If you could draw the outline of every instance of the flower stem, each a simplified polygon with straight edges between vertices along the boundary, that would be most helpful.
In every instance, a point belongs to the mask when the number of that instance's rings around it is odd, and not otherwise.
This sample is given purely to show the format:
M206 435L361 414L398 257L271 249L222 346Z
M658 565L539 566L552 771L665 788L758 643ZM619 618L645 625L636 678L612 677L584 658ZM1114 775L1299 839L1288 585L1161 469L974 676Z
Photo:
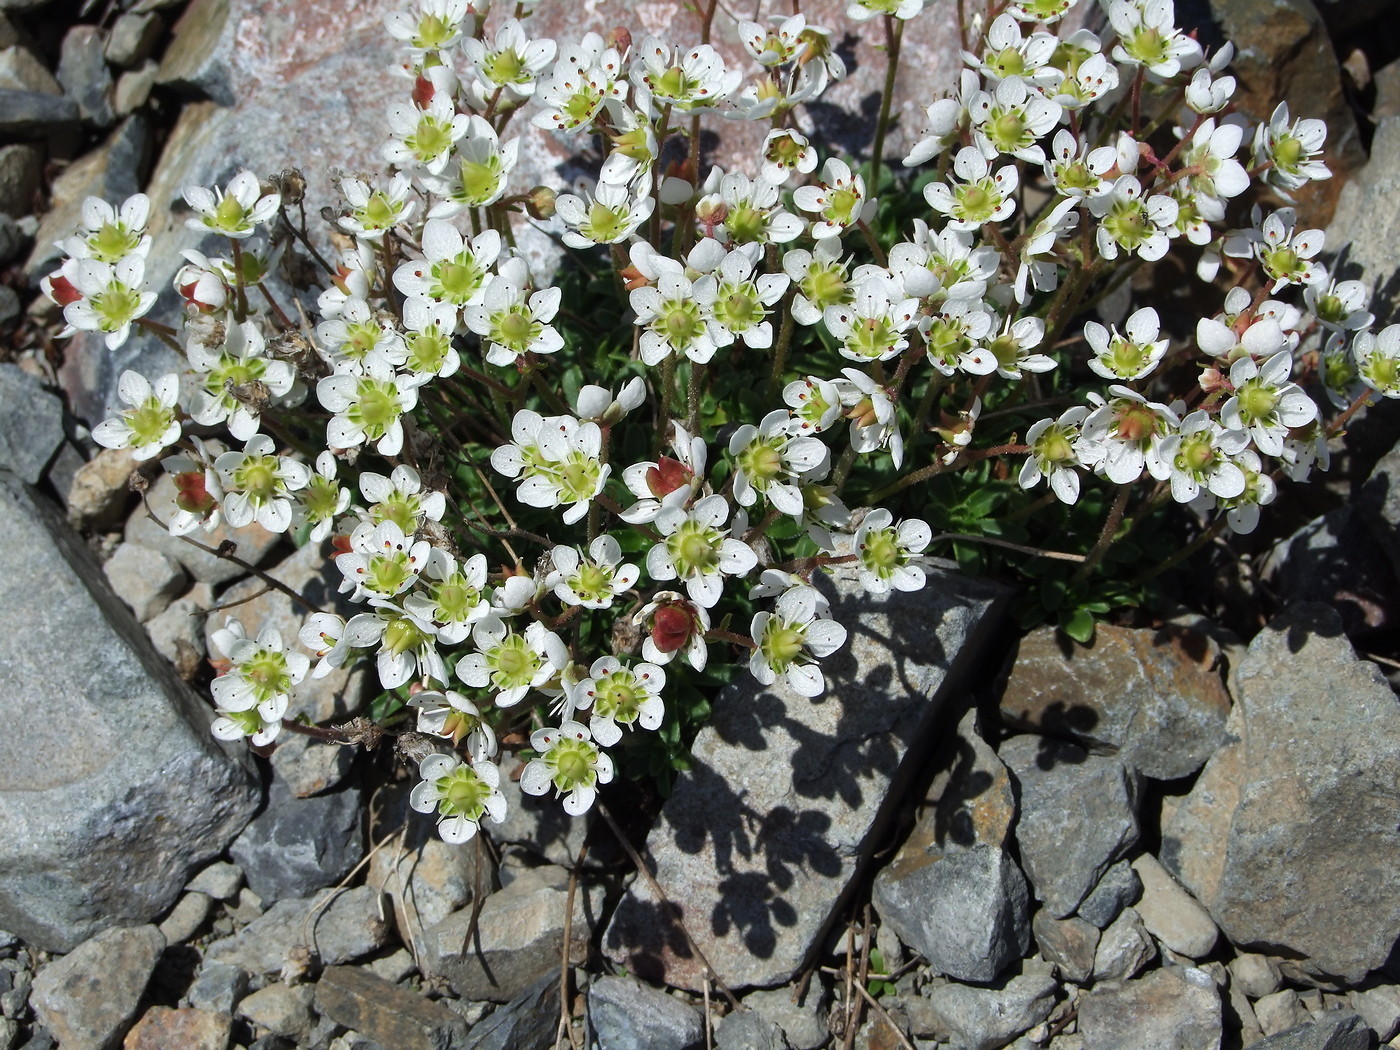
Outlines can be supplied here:
M871 159L871 183L867 192L873 197L878 197L880 190L880 178L882 171L884 146L891 113L893 97L900 55L904 22L890 15L884 15L887 49L887 69Z
M1130 486L1125 485L1120 487L1103 526L1099 539L1075 575L1074 580L1077 582L1085 580L1100 562L1114 542L1119 528L1122 522L1131 490Z

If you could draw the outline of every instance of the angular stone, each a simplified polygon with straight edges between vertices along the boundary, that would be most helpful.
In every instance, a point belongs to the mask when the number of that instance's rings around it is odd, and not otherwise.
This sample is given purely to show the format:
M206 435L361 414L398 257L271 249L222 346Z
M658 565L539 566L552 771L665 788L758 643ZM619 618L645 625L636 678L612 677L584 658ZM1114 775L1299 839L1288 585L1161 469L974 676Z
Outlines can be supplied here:
M188 681L197 675L207 655L204 633L205 613L211 602L188 596L174 601L162 612L147 622L145 626L156 651L173 664L180 676Z
M918 763L903 760L921 746L944 704L963 689L963 679L998 620L1005 592L995 586L934 569L924 590L876 596L861 593L852 574L823 578L837 620L856 626L846 648L822 662L828 689L815 703L780 684L765 690L748 683L725 690L716 701L711 724L699 733L692 751L693 769L681 776L648 840L647 855L670 908L654 899L646 881L638 878L619 906L603 942L610 957L645 979L698 989L702 973L676 923L684 926L730 987L782 983L803 966L865 858L888 813L886 797L896 800Z
M1011 664L1011 671L1000 702L1003 719L1011 728L1071 739L1097 754L1116 754L1125 765L1152 779L1173 780L1196 772L1221 743L1230 701L1220 674L1222 659L1218 644L1203 633L1170 625L1154 630L1138 630L1101 625L1090 645L1074 642L1052 627L1039 628L1023 638Z
M353 788L305 799L296 798L285 783L275 778L269 787L267 806L230 845L230 853L243 870L248 884L265 903L304 896L336 883L356 865L364 854L359 791Z
M134 1019L139 1002L166 942L154 925L106 929L61 958L44 967L35 977L31 1001L37 1020L57 1037L64 1050L104 1050L121 1039Z
M560 1014L558 973L542 978L508 1004L473 1026L464 1044L462 1050L550 1050L555 1046L557 1027Z
M999 753L1019 788L1020 810L1015 831L1024 869L1037 897L1055 917L1064 917L1075 910L1109 867L1137 841L1139 830L1136 814L1138 779L1115 758L1091 755L1075 744L1029 735L1012 738L1002 743Z
M55 96L44 93L0 88L0 135L31 135L35 132L47 132L58 126L73 124L78 120L78 106L73 100L64 96Z
M1377 1035L1378 1039L1384 1043L1400 1032L1400 987L1392 984L1378 986L1364 990L1353 990L1348 996L1351 1006Z
M1373 1034L1360 1017L1353 1014L1336 1016L1315 1022L1305 1023L1254 1044L1254 1050L1371 1050L1373 1043Z
M106 33L96 26L78 25L72 27L64 36L57 73L57 78L69 96L77 102L81 119L102 128L110 125L114 118L111 102L112 80L105 58Z
M160 83L199 97L211 99L225 106L233 106L237 100L231 80L230 62L237 16L231 13L229 0L194 0L174 27L173 38L164 55L158 79Z
M191 1006L217 1015L228 1017L247 990L248 984L248 974L240 967L234 964L206 960L201 966L186 995Z
M39 184L42 166L42 153L33 145L15 143L7 145L0 145L0 211L15 217L27 215L33 210L33 199Z
M1032 930L1042 957L1056 966L1062 978L1075 984L1085 984L1093 972L1095 957L1100 938L1100 931L1096 926L1077 916L1057 920L1042 908L1032 919Z
M176 536L148 516L146 506L140 504L131 514L125 529L125 540L159 550L182 564L196 582L218 584L245 574L246 570L232 562L205 551ZM223 522L212 533L197 528L189 537L208 547L217 549L228 540L236 544L235 555L252 565L260 565L282 539L282 535L270 533L255 523L239 529L233 529ZM168 522L176 509L174 480L163 472L151 485L146 494L150 510L162 523ZM225 615L241 618L248 615L248 611L240 606ZM249 637L257 634L253 617L248 617ZM220 599L225 601L245 596L231 591ZM310 550L309 558L319 553L309 544L303 551ZM314 602L326 595L318 594L307 599ZM289 586L296 587L298 580L286 580ZM291 641L284 634L284 642Z
M1096 981L1113 980L1126 980L1136 975L1157 955L1157 947L1146 930L1138 913L1133 908L1127 908L1101 935L1095 955L1093 976Z
M1142 896L1136 907L1147 930L1166 947L1182 955L1195 959L1204 958L1216 943L1218 932L1207 911L1149 854L1144 854L1133 861L1133 867L1142 882Z
M951 1046L957 1050L997 1050L1048 1017L1054 1005L1058 983L1046 973L1026 972L989 987L974 987L953 983L939 986L926 993L941 1030L948 1033Z
M190 882L186 888L190 891L203 893L217 900L225 901L235 898L242 885L242 873L238 866L225 861L217 861L201 870Z
M45 502L0 476L0 705L0 715L9 728L0 741L0 924L37 946L62 952L109 925L147 921L171 907L192 869L220 853L256 809L257 793L249 771L223 751L208 729L212 713L151 649L140 627L110 591L85 545ZM48 717L33 718L34 696L47 697Z
M44 389L39 380L10 363L0 364L0 403L6 407L0 415L0 464L27 484L37 484L63 440L62 402L56 395Z
M702 1044L704 1028L700 1012L695 1008L664 992L627 977L600 977L589 986L587 1001L589 1026L600 1050L688 1050Z
M290 986L280 982L275 982L241 999L238 1005L238 1015L267 1031L300 1042L304 1041L315 1023L311 1006L314 989L307 985Z
M424 933L421 960L428 973L445 978L466 999L508 1002L529 989L534 983L559 968L564 945L564 929L569 873L560 867L548 866L525 871L507 886L487 897L481 906L470 941L473 907L458 911ZM586 959L591 932L601 915L604 894L602 886L580 881L575 894L570 937L570 960L581 963Z
M119 16L113 24L106 45L105 57L113 65L122 69L127 69L145 60L153 51L164 30L164 24L159 15L153 12L138 13L128 12Z
M44 64L26 46L6 46L0 53L0 88L21 91L37 92L53 95L63 95L63 88Z
M714 1043L717 1050L789 1050L789 1046L781 1029L775 1024L752 1012L746 1011L736 1011L724 1017L714 1029Z
M181 944L191 939L203 926L209 914L212 902L207 895L196 892L186 892L179 900L169 914L159 923L159 929L168 944Z
M1194 813L1204 808L1203 789L1226 814L1205 825L1176 817L1164 827L1163 862L1206 907L1233 944L1293 957L1300 970L1318 977L1337 977L1353 984L1387 960L1400 934L1400 872L1392 862L1400 850L1400 802L1393 790L1393 771L1400 759L1400 704L1375 665L1356 659L1336 613L1324 605L1299 605L1259 632L1239 670L1237 705L1243 711L1243 759L1234 770L1235 780L1223 793L1214 783L1198 784L1181 808ZM1186 858L1199 854L1215 860L1207 864L1187 864Z
M1241 988L1250 999L1256 999L1276 991L1281 983L1281 975L1277 963L1267 956L1254 953L1239 952L1229 965L1232 986Z
M1029 895L1026 880L1004 847L1015 816L1015 798L1008 772L976 730L976 710L968 710L955 735L949 736L935 762L939 770L911 835L890 864L875 879L872 898L883 922L927 960L931 971L965 981L988 982L1025 953L1030 944Z
M352 770L357 749L323 742L300 734L289 733L282 736L269 760L275 777L285 782L295 797L304 798L325 793L337 787ZM357 676L354 680L358 687L361 677Z
M1137 901L1141 892L1141 882L1137 874L1126 860L1121 860L1110 866L1078 908L1078 915L1101 929L1107 928L1127 906Z
M230 963L251 974L274 974L280 972L288 960L312 950L326 967L353 961L381 948L389 939L389 927L382 916L380 895L368 887L360 886L341 892L316 913L314 923L307 920L320 902L319 897L280 901L238 933L209 944L205 954L206 961Z
M159 67L155 60L148 60L138 67L124 71L117 80L114 92L114 110L119 118L129 116L146 104L154 87Z
M1400 444L1399 443L1377 462L1364 486L1356 503L1357 511L1384 551L1397 575L1400 575Z
M137 619L145 622L162 612L183 588L186 580L185 572L179 563L158 551L133 543L121 543L104 566L104 571L114 591L132 610Z
M744 996L743 1004L780 1028L794 1050L816 1050L827 1043L831 1035L828 1020L830 998L824 985L818 982L810 982L802 1000L794 1002L795 989L788 987L766 990L755 990Z
M66 496L69 521L79 528L97 527L113 524L123 515L125 507L131 498L128 480L138 465L129 449L103 449L76 470Z
M1080 1000L1078 1022L1084 1050L1122 1050L1126 1047L1150 1047L1154 1050L1219 1050L1222 1032L1222 1010L1219 994L1211 977L1200 969L1166 966L1130 982L1100 984Z
M1297 991L1286 988L1261 997L1254 1003L1254 1011L1262 1032L1267 1036L1277 1034L1294 1027L1306 1020L1308 1015L1302 1006Z
M1333 273L1340 278L1363 280L1372 293L1369 309L1380 319L1393 317L1400 302L1400 293L1391 280L1396 270L1396 262L1389 250L1400 227L1400 140L1400 115L1382 119L1376 129L1371 144L1370 161L1352 174L1341 189L1334 217L1327 231L1327 249L1339 253Z
M463 1020L442 1005L405 988L401 988L360 968L338 966L327 968L315 987L316 1009L335 1021L395 1050L451 1050L460 1044L468 1028Z
M182 1050L226 1050L230 1038L231 1018L225 1014L192 1008L178 1009L162 1006L151 1006L128 1033L122 1045L124 1050L171 1050L178 1047Z

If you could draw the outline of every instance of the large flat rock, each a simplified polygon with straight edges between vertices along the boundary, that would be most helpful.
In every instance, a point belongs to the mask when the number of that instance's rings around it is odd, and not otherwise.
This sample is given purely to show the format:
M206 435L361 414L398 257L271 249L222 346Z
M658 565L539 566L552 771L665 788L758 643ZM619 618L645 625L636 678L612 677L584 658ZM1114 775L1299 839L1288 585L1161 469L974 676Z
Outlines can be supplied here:
M836 617L852 631L847 647L823 662L829 688L814 701L779 686L765 689L750 681L731 687L717 699L711 724L695 739L692 770L681 776L646 844L647 860L668 900L657 900L645 879L638 878L621 902L603 942L606 954L642 978L698 990L705 971L686 943L681 924L729 986L774 985L789 979L807 960L866 857L887 813L886 801L921 763L928 735L949 697L959 693L1000 613L1005 592L995 585L935 569L921 592L866 595L850 575L822 581Z

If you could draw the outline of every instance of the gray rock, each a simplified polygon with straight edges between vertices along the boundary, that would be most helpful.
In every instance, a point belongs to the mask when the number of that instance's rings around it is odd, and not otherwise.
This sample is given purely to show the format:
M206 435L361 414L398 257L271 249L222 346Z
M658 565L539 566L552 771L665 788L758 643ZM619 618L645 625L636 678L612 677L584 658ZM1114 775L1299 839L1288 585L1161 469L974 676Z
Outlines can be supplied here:
M1100 931L1096 926L1077 916L1056 920L1046 910L1040 909L1032 920L1032 930L1042 957L1056 966L1062 978L1076 984L1086 984L1093 972L1095 957L1100 938Z
M322 975L315 988L316 1009L332 1020L395 1050L452 1050L461 1045L468 1026L445 1006L408 989L398 987L360 967L329 967Z
M424 933L420 957L426 973L444 978L466 999L507 1002L522 994L538 980L559 969L564 945L564 930L569 874L562 868L549 866L525 871L509 885L485 898L476 917L475 932L468 943L473 908L463 908ZM570 958L579 964L586 959L592 929L600 917L604 895L603 886L581 880L575 894L570 935Z
M224 752L209 732L211 712L152 650L138 624L109 591L89 550L45 502L0 476L0 712L9 728L0 741L0 923L36 946L62 952L109 925L147 921L171 907L193 868L222 852L257 807L257 792L249 770ZM31 708L34 696L47 697L48 717L35 719Z
M1400 199L1395 196L1400 187L1400 171L1396 165L1400 155L1400 117L1390 117L1378 123L1371 145L1370 161L1349 178L1338 196L1336 210L1326 236L1327 250L1340 252L1332 270L1339 278L1362 279L1373 292L1369 309L1381 320L1394 316L1399 293L1393 280L1398 264L1387 249L1400 227Z
M0 403L7 407L0 415L0 463L23 481L32 484L37 483L63 440L62 403L57 396L44 389L40 381L13 364L0 364Z
M57 126L70 125L77 122L79 114L77 103L65 96L54 96L42 92L24 91L0 88L0 134L32 136L36 132L49 132Z
M241 999L237 1009L238 1015L272 1033L303 1043L315 1022L311 1006L314 989L307 985L290 986L280 982L275 982Z
M135 1018L137 1007L166 942L155 926L109 928L75 948L70 954L45 966L35 977L31 1001L37 1020L58 1038L65 1050L105 1050L120 1040Z
M65 497L70 522L81 529L114 525L124 514L125 507L132 497L128 479L139 466L129 449L107 449L103 448L75 471Z
M1163 829L1162 861L1206 907L1233 944L1293 957L1300 972L1354 983L1387 960L1400 934L1400 873L1392 862L1400 847L1400 801L1394 796L1392 771L1400 757L1400 706L1375 665L1356 659L1336 613L1323 605L1296 606L1258 634L1239 670L1237 707L1242 710L1242 754L1227 763L1228 776L1208 778L1211 766ZM1207 820L1205 794L1225 812Z
M8 285L0 285L0 325L6 325L17 318L20 312L20 303L17 293Z
M313 952L326 967L351 962L380 949L388 941L390 930L381 913L380 895L368 887L360 886L341 892L319 911L320 898L282 900L235 935L213 942L206 950L205 960L233 964L252 974L277 974L288 961Z
M1050 626L1035 630L1020 641L1000 703L1004 723L1016 729L1073 740L1095 753L1116 754L1124 764L1150 778L1169 780L1194 774L1221 743L1230 703L1220 672L1223 661L1218 644L1202 632L1169 625L1155 630L1138 630L1102 625L1089 645L1074 642Z
M167 944L179 944L190 940L203 926L209 914L212 902L206 894L195 892L187 892L177 902L175 906L158 926Z
M1384 551L1397 575L1400 575L1400 443L1379 460L1362 488L1356 503L1358 513Z
M1377 1035L1382 1043L1400 1033L1400 987L1393 985L1381 985L1368 989L1351 991L1348 997L1351 1006Z
M1136 843L1139 831L1137 817L1138 779L1115 758L1090 755L1077 745L1034 735L1014 737L1002 743L999 753L1019 788L1020 810L1015 831L1023 865L1036 896L1056 918L1073 913L1110 866Z
M1135 870L1126 860L1121 860L1109 867L1079 907L1078 914L1102 930L1114 921L1124 908L1138 900L1142 887L1141 882Z
M187 889L192 892L201 892L217 900L226 901L236 897L243 882L242 870L236 865L225 861L217 861L204 868L189 882Z
M1386 551L1367 528L1360 513L1348 504L1310 521L1276 546L1262 565L1261 576L1285 604L1306 601L1326 602L1340 612L1344 628L1352 638L1365 638L1394 627L1400 614L1396 599L1400 586Z
M964 678L999 618L1004 593L1000 588L935 569L921 592L863 595L852 573L822 579L837 619L856 627L846 648L823 662L828 690L816 703L779 684L765 691L750 682L727 689L716 699L712 721L696 738L690 771L681 775L646 846L669 909L656 900L644 879L635 882L618 907L603 943L609 956L643 978L694 989L701 984L701 967L675 925L680 920L730 987L779 984L795 974L819 943L832 909L856 874L907 778L912 776L926 735L947 699L961 693Z
M741 1010L727 1015L714 1027L714 1044L717 1050L790 1050L789 1045L782 1031L777 1025L755 1013Z
M159 66L154 60L148 60L135 68L126 70L118 77L114 91L114 109L118 117L125 117L135 112L147 103L156 82Z
M1085 1050L1122 1050L1126 1047L1141 1047L1156 1050L1218 1050L1222 1033L1222 1009L1219 994L1210 976L1199 969L1170 966L1157 969L1137 980L1105 983L1085 995L1079 1002L1078 1026Z
M600 977L588 989L588 1023L599 1050L692 1050L703 1043L703 1022L699 1010L664 992L627 977Z
M560 1013L558 974L542 978L510 1003L473 1025L462 1050L550 1050L554 1047Z
M108 126L115 120L111 104L112 78L105 59L106 33L96 26L78 25L71 28L64 37L56 76L69 96L77 102L81 119L102 128Z
M209 604L192 597L185 597L172 602L166 609L146 622L145 626L155 650L174 665L180 675L188 680L197 673L207 654L205 639L205 612Z
M19 91L36 92L53 95L63 95L63 88L48 69L27 47L17 45L0 49L0 88Z
M1309 1018L1302 1005L1297 992L1293 989L1285 988L1261 997L1254 1004L1254 1011L1261 1030L1267 1037L1295 1027Z
M138 505L127 521L124 539L158 550L182 564L196 582L219 584L245 574L247 570L172 535L160 524L150 518L145 505ZM239 558L253 565L261 565L282 539L281 534L273 534L254 523L239 529L233 529L223 523L211 533L197 528L190 537L207 547L217 549L227 541L236 544L235 552ZM151 485L146 494L146 501L152 514L163 523L168 522L176 509L174 480L163 472ZM247 627L250 636L257 634L256 623L260 621L249 615L246 608L240 606L224 615L239 618ZM247 594L230 591L220 597L222 601L235 600ZM319 555L319 551L308 545L304 559ZM307 599L315 603L325 595L319 593ZM297 587L297 580L284 580L291 586ZM279 595L289 605L293 605L285 596Z
M1049 1016L1055 1001L1058 984L1049 974L1026 972L989 987L974 987L953 983L939 986L926 993L943 1032L948 1033L951 1050L994 1050L1005 1045Z
M360 818L360 792L354 787L306 799L297 798L283 781L274 778L268 789L267 805L232 843L230 854L243 870L248 884L265 903L304 896L339 882L365 854Z
M1240 952L1229 964L1232 986L1239 987L1250 999L1256 999L1276 991L1281 983L1281 974L1277 963L1267 956L1254 953Z
M407 949L401 948L387 954L370 960L363 964L364 968L379 977L391 983L397 983L417 972L417 967L413 954Z
M304 798L330 791L342 783L352 770L357 752L356 748L333 744L295 733L287 733L281 738L269 760L276 777L284 781L296 797ZM363 676L357 676L353 679L358 684Z
M17 257L28 238L24 231L18 223L6 213L0 210L0 264L8 263Z
M120 69L128 69L142 62L151 55L164 30L164 24L159 14L152 12L137 13L127 12L120 15L112 25L106 44L105 56L108 62Z
M744 997L743 1004L780 1028L794 1050L816 1050L827 1043L831 1035L828 1023L829 995L825 986L819 982L810 982L802 1002L793 1002L794 989L787 987L768 990L754 990Z
M1096 981L1129 979L1143 969L1157 954L1157 947L1145 928L1139 915L1134 909L1128 908L1102 933L1095 955L1093 976Z
M206 960L201 965L186 995L191 1006L219 1014L231 1015L235 1006L246 992L248 985L248 974L236 964Z
M1255 1050L1372 1050L1374 1037L1361 1018L1353 1014L1336 1016L1323 1020L1302 1024L1254 1044Z
M33 210L33 199L39 184L43 160L41 152L34 145L14 143L0 146L0 211L15 217L27 215Z
M1247 1047L1263 1039L1264 1035L1249 999L1238 986L1231 984L1226 991L1228 1012L1222 1010L1223 1026L1228 1030L1234 1030L1237 1026L1240 1045Z
M1215 945L1218 932L1207 911L1148 853L1133 861L1133 869L1142 881L1142 896L1136 907L1147 930L1166 947L1182 955L1195 959L1204 958Z
M159 551L133 543L121 543L104 566L104 571L114 591L132 610L137 619L144 622L161 613L184 587L186 579L185 573L180 564Z
M1026 952L1030 942L1029 895L1025 878L1004 847L1015 816L1015 797L1007 770L976 730L976 710L969 711L934 761L941 772L936 777L914 829L894 860L875 878L872 900L883 922L927 960L931 971L965 981L989 982Z
M235 45L234 34L239 16L233 9L243 6L232 0L195 0L175 25L173 38L164 55L158 81L193 97L210 99L224 106L234 106L237 101L230 66Z

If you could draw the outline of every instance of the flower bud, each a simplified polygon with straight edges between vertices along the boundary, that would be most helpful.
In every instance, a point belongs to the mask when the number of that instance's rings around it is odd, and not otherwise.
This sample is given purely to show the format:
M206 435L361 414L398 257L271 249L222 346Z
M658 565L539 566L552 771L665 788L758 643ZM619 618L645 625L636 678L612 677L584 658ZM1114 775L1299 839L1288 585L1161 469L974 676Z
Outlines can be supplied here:
M525 205L527 213L536 220L546 220L554 216L557 196L556 191L544 186L536 186L525 198Z

